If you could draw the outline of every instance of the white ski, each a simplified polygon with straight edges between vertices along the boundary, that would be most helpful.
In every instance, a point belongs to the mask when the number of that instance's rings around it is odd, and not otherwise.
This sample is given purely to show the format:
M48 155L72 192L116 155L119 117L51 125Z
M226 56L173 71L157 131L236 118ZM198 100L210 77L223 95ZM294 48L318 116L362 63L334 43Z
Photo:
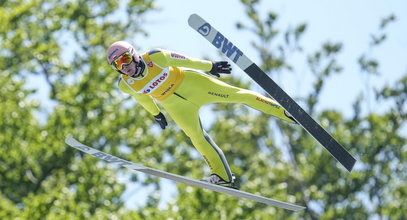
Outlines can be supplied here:
M217 185L198 180L192 179L178 175L155 169L151 168L129 161L122 159L87 146L79 142L73 138L69 137L65 139L65 143L76 149L108 162L108 163L115 164L125 167L129 169L138 171L152 175L172 180L178 182L207 189L218 192L252 200L266 204L289 210L296 211L305 209L305 207L300 206L267 198L235 189Z

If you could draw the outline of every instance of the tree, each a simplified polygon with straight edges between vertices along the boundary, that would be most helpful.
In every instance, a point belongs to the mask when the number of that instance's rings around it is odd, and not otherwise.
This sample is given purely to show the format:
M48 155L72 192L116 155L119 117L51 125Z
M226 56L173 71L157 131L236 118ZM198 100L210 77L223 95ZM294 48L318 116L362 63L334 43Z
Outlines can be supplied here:
M116 76L105 62L105 50L110 43L120 39L131 40L135 34L146 34L141 25L143 15L154 8L153 0L135 1L50 1L5 1L0 4L0 41L1 101L0 115L2 122L0 126L0 218L47 219L85 218L108 219L210 219L328 219L405 218L407 186L403 181L406 177L406 138L402 134L406 119L407 73L396 83L375 92L377 104L386 103L389 107L382 113L362 114L366 95L361 95L354 101L352 117L345 117L341 112L333 110L317 110L324 86L333 74L341 74L343 66L336 60L344 45L339 42L324 42L316 52L303 51L300 40L308 28L305 23L282 31L276 28L279 17L275 12L258 13L259 1L241 0L251 24L238 23L237 28L252 32L257 38L251 43L259 53L261 68L274 77L284 71L297 71L287 58L293 54L299 54L308 62L309 70L314 76L314 91L297 98L300 104L348 149L359 158L359 163L351 174L338 167L334 159L300 127L281 122L240 105L214 105L215 120L208 131L224 151L243 190L286 201L306 205L307 211L292 212L181 184L177 185L178 193L165 209L159 207L161 187L159 178L149 177L143 178L134 172L127 181L155 187L145 205L137 210L127 210L121 197L126 186L118 176L129 176L129 171L109 166L68 147L62 140L71 135L83 142L101 150L166 171L195 178L204 177L204 162L185 135L175 126L169 126L164 132L160 131L150 115L129 97L121 95L115 87ZM367 52L360 56L361 74L380 76L380 61ZM395 21L396 16L391 15L383 20L368 49L372 50L386 42L386 26ZM32 98L36 91L26 87L42 77L50 90L47 103ZM224 80L236 86L257 89L250 83L241 81L236 77L228 77ZM126 14L118 18L117 14Z
M136 149L142 147L142 141L152 143L153 132L146 131L135 145L133 139L123 142L130 133L133 138L143 121L128 120L147 113L139 107L135 107L134 112L122 107L127 102L114 91L116 76L105 62L105 49L111 42L121 39L128 39L135 34L145 34L140 27L142 15L153 8L153 0L121 1L52 1L3 1L0 6L0 13L2 24L0 28L1 92L2 107L0 113L2 119L0 139L2 150L0 154L0 217L7 219L19 217L26 219L107 218L120 218L130 214L136 218L141 218L136 212L125 209L120 198L125 186L118 182L117 173L113 168L102 165L87 157L83 157L76 151L68 147L63 141L68 134L78 137L113 153L120 154L120 144L134 143ZM35 83L42 77L51 91L47 103L51 103L53 109L45 108L42 103L29 97L36 92L25 87ZM123 19L116 17L119 13L138 20ZM147 155L147 151L140 149L138 153ZM125 5L126 10L118 8Z
M241 1L252 24L237 23L237 27L253 33L258 38L251 43L259 52L261 60L261 68L274 77L282 71L295 71L295 67L290 64L287 58L294 53L300 53L308 62L309 71L315 76L314 89L308 94L297 98L303 107L351 152L359 161L353 172L349 174L338 166L334 159L302 129L257 113L239 105L216 105L213 109L217 116L214 123L209 130L211 135L225 152L244 191L257 193L274 198L304 205L308 208L303 212L290 212L256 203L202 190L178 184L179 193L178 199L168 205L164 216L181 217L189 219L347 219L366 219L376 217L380 219L404 219L406 183L404 183L406 166L405 155L406 138L402 136L402 129L405 124L406 75L395 84L387 86L376 93L378 105L384 102L391 103L385 112L380 114L372 112L362 116L362 102L367 102L361 94L355 101L353 107L354 111L353 116L346 118L341 112L334 110L316 111L325 84L333 74L341 74L344 68L337 60L337 56L342 52L343 43L326 42L321 45L320 49L309 54L301 48L301 39L308 26L304 24L282 31L275 28L279 16L273 12L263 14L258 12L259 0ZM360 57L361 74L378 74L379 61L366 52ZM380 33L373 35L370 51L385 42L386 36L384 28L396 19L391 15L380 24ZM252 86L234 78L227 78L231 84L247 88Z
M365 219L369 217L392 218L401 219L406 216L401 210L405 210L405 199L399 196L404 195L406 187L402 180L406 177L402 170L406 169L405 154L406 138L402 136L402 127L405 123L405 97L404 93L406 85L405 76L395 85L386 87L381 91L377 93L377 104L385 101L395 103L389 107L385 113L381 114L373 112L365 116L361 116L361 100L356 100L354 107L354 116L346 119L339 111L327 110L317 113L315 109L324 84L333 73L339 74L343 69L336 60L336 56L342 49L342 43L323 43L321 50L308 56L308 62L310 70L315 76L314 91L305 97L303 105L326 129L343 143L345 147L360 158L360 165L350 174L337 170L333 159L310 139L308 134L301 130L295 129L279 122L282 136L287 135L288 139L286 146L289 152L291 166L286 166L284 170L294 170L295 183L286 181L295 187L297 192L302 192L298 196L308 208L302 217L306 219L325 219L340 218ZM242 1L249 17L253 21L254 27L249 28L239 23L238 27L247 29L255 33L259 40L252 43L260 52L263 63L262 69L276 75L281 68L292 70L291 65L283 58L290 52L302 51L298 41L307 26L302 24L292 30L285 32L285 45L277 46L278 50L270 49L270 45L276 44L274 37L280 33L272 28L278 17L270 11L265 20L261 20L256 8L258 1ZM382 20L378 34L372 34L369 51L384 43L386 38L385 27L395 20L395 16L391 15ZM366 54L362 55L359 61L362 70L368 74L378 74L379 61Z

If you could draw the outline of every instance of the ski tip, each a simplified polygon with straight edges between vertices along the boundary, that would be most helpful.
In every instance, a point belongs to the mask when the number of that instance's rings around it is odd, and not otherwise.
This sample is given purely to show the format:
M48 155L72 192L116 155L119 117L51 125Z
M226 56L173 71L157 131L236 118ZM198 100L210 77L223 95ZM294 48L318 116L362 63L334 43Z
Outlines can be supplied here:
M194 13L190 15L188 19L188 23L189 25L193 25L195 23L197 23L195 22L203 19L198 15L195 13Z
M65 143L71 146L76 144L79 143L77 140L69 136L70 137L66 137L65 139Z

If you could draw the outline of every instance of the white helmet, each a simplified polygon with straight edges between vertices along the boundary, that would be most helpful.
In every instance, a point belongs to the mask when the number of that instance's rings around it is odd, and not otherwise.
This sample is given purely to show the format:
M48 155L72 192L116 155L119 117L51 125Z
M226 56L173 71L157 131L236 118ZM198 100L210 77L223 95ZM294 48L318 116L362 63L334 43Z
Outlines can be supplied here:
M111 45L110 46L107 51L107 58L108 62L112 67L112 68L121 73L122 73L121 70L123 66L123 64L127 64L133 61L137 64L135 77L142 73L144 69L144 64L145 63L141 62L141 58L132 45L127 42L123 41L118 41L116 42L115 42ZM127 58L129 57L133 58L131 59Z

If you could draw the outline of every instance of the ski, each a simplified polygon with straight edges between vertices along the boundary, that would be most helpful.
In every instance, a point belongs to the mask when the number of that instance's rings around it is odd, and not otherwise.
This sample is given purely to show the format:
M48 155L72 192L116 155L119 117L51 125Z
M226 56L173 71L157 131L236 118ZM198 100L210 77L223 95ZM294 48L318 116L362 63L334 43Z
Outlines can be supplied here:
M133 170L159 177L194 186L226 194L259 202L270 205L289 210L296 211L305 209L305 207L300 206L288 203L275 200L261 196L235 189L217 185L198 180L193 179L159 170L151 168L129 161L123 159L98 150L83 144L73 138L69 137L65 139L65 143L72 147L85 153L106 161L109 163L119 165L127 168Z
M222 34L206 21L196 14L192 14L188 20L189 25L223 53L245 72L286 110L290 113L299 124L317 141L339 162L340 162L350 173L355 163L356 159L344 148L328 133L308 114L283 90L263 71L253 62L237 47Z

